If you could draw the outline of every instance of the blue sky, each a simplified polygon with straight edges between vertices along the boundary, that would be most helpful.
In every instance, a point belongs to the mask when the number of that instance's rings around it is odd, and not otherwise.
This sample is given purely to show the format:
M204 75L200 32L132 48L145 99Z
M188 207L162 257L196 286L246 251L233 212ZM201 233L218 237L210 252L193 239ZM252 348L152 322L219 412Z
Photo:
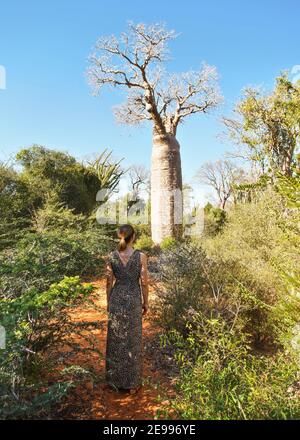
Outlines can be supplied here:
M232 146L224 143L217 137L222 128L218 120L220 114L226 113L238 99L244 86L260 84L268 88L273 86L275 77L283 70L300 64L300 2L296 0L247 0L186 0L118 1L85 0L19 1L1 1L0 10L0 64L6 68L7 84L6 90L0 90L0 159L7 159L21 148L35 143L69 152L79 158L95 154L106 148L112 149L117 158L126 157L124 164L142 163L150 167L151 147L151 127L135 128L116 124L111 107L124 99L119 91L107 92L98 97L93 97L85 77L88 56L98 36L110 34L118 35L125 29L128 20L147 23L164 22L168 27L182 33L171 45L173 60L167 64L170 71L182 71L199 68L202 61L216 66L220 76L220 85L225 102L216 114L208 116L194 116L178 129L178 138L181 144L183 175L188 182L204 161L217 159Z

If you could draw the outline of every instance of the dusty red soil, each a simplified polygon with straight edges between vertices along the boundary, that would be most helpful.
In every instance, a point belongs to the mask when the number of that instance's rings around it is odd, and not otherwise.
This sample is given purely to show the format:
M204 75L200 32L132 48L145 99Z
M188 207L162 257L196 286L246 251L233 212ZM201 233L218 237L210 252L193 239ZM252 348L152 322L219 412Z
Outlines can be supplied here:
M151 303L155 296L154 290L150 287L149 298L150 310L143 318L143 345L144 349L143 364L143 386L133 395L126 391L115 391L108 387L105 381L105 358L107 323L105 284L103 279L91 282L96 287L93 296L93 302L102 309L98 311L92 308L88 309L78 309L72 312L72 318L77 322L96 321L100 323L99 329L93 331L98 345L97 348L102 352L101 360L97 354L82 355L81 359L72 359L78 364L94 370L98 380L94 383L85 384L80 390L80 404L72 394L58 411L58 418L103 419L129 419L133 420L144 419L162 419L166 418L164 411L173 395L172 378L168 370L168 364L164 362L165 354L161 352L158 343L158 338L162 330L154 322L151 316ZM86 342L82 340L76 341L84 346Z

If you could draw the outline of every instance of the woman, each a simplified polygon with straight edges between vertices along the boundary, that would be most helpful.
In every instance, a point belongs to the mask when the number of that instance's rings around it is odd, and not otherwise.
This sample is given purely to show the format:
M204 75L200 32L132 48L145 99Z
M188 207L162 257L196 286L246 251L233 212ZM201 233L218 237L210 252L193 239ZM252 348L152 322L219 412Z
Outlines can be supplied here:
M107 284L106 285L108 320L106 351L106 382L115 389L127 389L132 393L137 391L141 386L142 378L142 316L148 312L148 281L147 258L145 254L138 250L132 249L135 238L135 232L133 227L129 224L121 226L118 230L119 243L118 250L113 251L109 256L106 267Z

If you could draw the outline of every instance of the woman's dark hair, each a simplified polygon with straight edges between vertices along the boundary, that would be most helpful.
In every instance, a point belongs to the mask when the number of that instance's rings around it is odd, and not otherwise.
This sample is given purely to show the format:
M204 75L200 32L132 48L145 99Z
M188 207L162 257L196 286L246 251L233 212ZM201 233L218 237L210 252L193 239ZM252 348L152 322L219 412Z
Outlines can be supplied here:
M118 230L118 236L120 239L118 247L119 252L120 251L122 251L126 249L127 245L131 240L135 233L135 231L133 227L129 224L125 224L121 226L120 226Z

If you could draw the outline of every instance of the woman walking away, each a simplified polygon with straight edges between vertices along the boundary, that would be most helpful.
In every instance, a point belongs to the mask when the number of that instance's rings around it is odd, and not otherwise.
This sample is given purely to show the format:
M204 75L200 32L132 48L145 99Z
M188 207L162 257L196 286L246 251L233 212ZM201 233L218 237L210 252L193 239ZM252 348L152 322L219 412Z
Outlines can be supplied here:
M107 282L106 286L108 318L106 352L106 382L116 390L124 389L134 393L141 387L143 370L142 361L142 316L148 312L148 281L147 256L139 250L134 250L133 245L135 238L135 232L133 227L129 224L121 226L118 230L119 244L118 249L110 253L106 267L106 276Z

